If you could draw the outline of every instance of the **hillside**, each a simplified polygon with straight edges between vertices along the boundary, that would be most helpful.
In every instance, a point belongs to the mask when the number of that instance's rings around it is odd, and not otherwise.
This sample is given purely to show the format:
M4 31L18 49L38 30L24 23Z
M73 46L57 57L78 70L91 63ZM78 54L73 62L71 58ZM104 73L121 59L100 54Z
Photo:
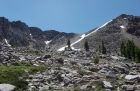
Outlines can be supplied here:
M83 40L79 42L74 45L75 48L79 48L83 49L83 45L85 40L89 41L90 49L92 50L96 50L99 46L100 45L102 40L104 40L105 44L105 47L106 45L108 51L115 51L119 50L119 49L121 42L126 42L129 38L129 40L133 40L134 41L136 45L140 47L140 40L139 42L140 38L140 17L136 16L122 14L122 15L119 16L102 26L98 28L93 31L90 31L90 33L86 34L86 36ZM93 32L95 33L92 33Z
M36 27L29 27L26 23L19 21L14 21L10 22L9 20L4 17L0 17L0 41L3 43L7 42L6 41L11 45L15 47L19 47L36 48L41 48L46 46L44 45L46 45L44 41L48 41L52 40L52 43L50 45L53 49L54 50L59 47L65 43L66 43L66 42L68 38L71 39L76 37L78 35L74 33L69 33L59 32L55 30L48 30L42 31L40 28Z

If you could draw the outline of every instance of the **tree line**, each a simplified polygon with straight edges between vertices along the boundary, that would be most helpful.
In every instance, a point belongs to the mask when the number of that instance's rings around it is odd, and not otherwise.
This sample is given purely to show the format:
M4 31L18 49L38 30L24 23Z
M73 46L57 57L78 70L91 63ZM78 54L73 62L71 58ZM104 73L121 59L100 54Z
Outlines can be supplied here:
M99 44L99 50L103 53L101 54L106 54L106 47L104 45L104 41L102 39L101 47ZM87 40L85 40L84 45L84 47L85 51L89 51L89 44ZM70 42L70 38L69 40L68 38L67 43L68 48L70 48L71 43Z
M126 57L127 58L135 61L140 63L140 48L134 44L133 40L130 41L129 39L126 43L126 44L123 42L122 42L120 47L121 55L122 56Z

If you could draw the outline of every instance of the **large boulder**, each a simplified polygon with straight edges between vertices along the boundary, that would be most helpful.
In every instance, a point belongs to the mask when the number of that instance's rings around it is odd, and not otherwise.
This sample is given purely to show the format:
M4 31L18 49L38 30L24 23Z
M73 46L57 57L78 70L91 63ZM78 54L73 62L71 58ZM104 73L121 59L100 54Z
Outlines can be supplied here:
M49 54L45 55L47 54L43 55L43 57L41 58L46 59L51 58L51 55Z
M111 71L110 71L106 73L106 78L118 78L115 72Z
M112 89L113 87L110 82L104 81L103 82L103 86L108 89Z
M15 86L8 84L0 84L0 91L15 91Z
M59 58L55 60L57 61L57 62L61 64L64 64L64 59L63 58Z
M126 91L135 91L135 87L132 85L122 85L122 89Z

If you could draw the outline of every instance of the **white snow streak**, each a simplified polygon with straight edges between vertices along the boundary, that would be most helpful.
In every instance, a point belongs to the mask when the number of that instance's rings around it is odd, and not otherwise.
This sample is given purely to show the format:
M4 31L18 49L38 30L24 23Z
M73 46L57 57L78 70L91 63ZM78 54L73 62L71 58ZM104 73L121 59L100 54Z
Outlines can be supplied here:
M122 29L126 27L122 26L124 25L120 26Z
M6 44L9 46L12 46L8 43L7 39L4 39Z
M44 41L46 45L49 44L52 40L48 41Z
M79 50L81 49L76 49L72 46L74 45L82 40L86 37L94 33L99 30L99 29L104 27L105 26L110 22L112 21L112 20L108 22L103 25L92 32L86 35L86 34L81 35L81 38L75 42L71 44L72 49L75 50ZM65 46L59 49L57 50L59 51L63 51L65 48L66 47L68 46Z

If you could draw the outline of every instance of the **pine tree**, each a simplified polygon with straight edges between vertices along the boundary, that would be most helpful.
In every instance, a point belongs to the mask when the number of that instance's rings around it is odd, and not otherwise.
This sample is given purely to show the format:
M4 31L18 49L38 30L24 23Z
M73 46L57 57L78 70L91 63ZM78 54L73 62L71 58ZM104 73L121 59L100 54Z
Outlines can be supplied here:
M88 41L85 41L84 46L85 50L88 51L89 51L89 46Z
M71 42L70 44L70 39L68 39L67 44L67 45L70 49Z
M137 47L134 43L132 39L132 41L128 40L125 46L123 42L122 43L120 48L121 54L121 55L132 60L134 60L138 62L140 62L140 51L139 47Z
M132 39L131 44L131 51L130 49L131 59L134 60L135 60L135 50L134 52L135 48L135 45Z
M126 44L126 54L127 58L131 59L131 41L129 39Z
M135 46L135 50L134 48L135 54L135 61L139 63L140 63L140 51L139 47Z
M125 54L125 46L123 42L122 41L120 49L121 53L121 56L125 56L123 57L127 56Z
M105 54L106 54L106 49L104 45L104 41L102 39L101 50L102 48L102 53Z

